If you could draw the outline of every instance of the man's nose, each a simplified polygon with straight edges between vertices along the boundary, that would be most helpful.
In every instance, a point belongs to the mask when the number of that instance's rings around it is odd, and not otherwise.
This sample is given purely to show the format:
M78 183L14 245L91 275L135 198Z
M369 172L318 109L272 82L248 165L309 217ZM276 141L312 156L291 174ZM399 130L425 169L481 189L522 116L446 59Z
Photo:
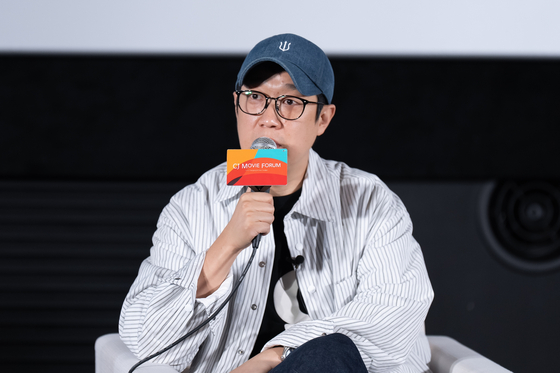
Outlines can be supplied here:
M270 103L264 112L261 114L259 123L261 126L274 127L281 125L281 120L277 112L276 111L275 105L275 101L271 99Z

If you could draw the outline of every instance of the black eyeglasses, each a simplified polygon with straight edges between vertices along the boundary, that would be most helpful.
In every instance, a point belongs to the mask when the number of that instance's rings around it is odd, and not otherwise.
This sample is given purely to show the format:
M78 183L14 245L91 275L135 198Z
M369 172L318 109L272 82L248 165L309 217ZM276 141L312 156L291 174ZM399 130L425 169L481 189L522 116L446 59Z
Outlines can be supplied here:
M275 109L278 115L284 119L289 120L295 120L301 117L307 104L314 104L323 105L323 103L317 102L312 102L296 96L283 95L275 98L267 96L267 95L261 92L250 90L244 90L240 91L236 91L237 97L237 107L246 114L253 115L259 115L263 114L269 105L271 99L275 101Z

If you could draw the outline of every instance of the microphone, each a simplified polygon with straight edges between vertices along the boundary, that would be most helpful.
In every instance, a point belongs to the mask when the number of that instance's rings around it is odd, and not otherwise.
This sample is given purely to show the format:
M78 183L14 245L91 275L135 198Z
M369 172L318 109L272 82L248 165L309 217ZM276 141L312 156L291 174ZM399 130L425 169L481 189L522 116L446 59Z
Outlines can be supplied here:
M293 265L298 266L304 262L304 257L302 255L298 255L298 256L294 258L290 258L290 261Z
M277 149L276 143L271 139L267 137L260 137L253 141L250 149ZM251 190L258 192L269 192L270 186L250 186ZM259 246L262 235L259 233L252 241L252 246L255 250Z
M271 139L267 137L260 137L253 141L253 142L250 148L251 149L277 149L277 144ZM260 192L267 192L270 188L270 186L250 186L250 187L253 191Z
M250 149L277 149L277 144L271 139L267 137L260 137L255 140L254 141L251 146Z

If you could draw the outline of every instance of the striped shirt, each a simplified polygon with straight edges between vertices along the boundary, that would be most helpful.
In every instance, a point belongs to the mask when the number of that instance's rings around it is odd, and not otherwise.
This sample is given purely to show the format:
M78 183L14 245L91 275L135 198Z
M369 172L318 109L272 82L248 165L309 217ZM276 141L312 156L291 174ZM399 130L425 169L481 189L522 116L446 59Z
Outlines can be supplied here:
M296 270L297 280L311 319L292 325L265 345L264 349L279 345L297 347L309 340L325 334L340 333L347 335L355 342L369 372L425 372L431 353L422 327L433 296L420 247L412 236L412 222L401 200L374 175L349 167L343 163L324 160L310 149L309 162L300 198L284 219L284 228L290 252L293 257L301 255L306 259ZM229 222L244 187L226 186L226 165L222 164L204 174L196 183L186 187L173 197L160 216L149 257L144 261L123 305L119 325L120 337L133 353L142 358L165 347L205 320L227 297L250 257L251 249L242 250L219 289L206 298L196 298L197 281L208 249ZM213 321L189 338L152 361L171 365L179 371L207 373L227 373L247 360L257 336L265 308L275 250L273 232L263 237L254 261L237 293L226 308Z

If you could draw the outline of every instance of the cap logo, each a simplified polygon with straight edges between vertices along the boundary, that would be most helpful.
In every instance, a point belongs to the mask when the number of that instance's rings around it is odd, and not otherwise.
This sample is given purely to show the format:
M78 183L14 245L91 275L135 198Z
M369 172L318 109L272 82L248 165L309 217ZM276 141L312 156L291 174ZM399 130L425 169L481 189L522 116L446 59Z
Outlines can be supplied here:
M281 50L284 52L288 51L290 48L291 43L289 43L286 41L282 42L284 43L281 42L279 48Z

